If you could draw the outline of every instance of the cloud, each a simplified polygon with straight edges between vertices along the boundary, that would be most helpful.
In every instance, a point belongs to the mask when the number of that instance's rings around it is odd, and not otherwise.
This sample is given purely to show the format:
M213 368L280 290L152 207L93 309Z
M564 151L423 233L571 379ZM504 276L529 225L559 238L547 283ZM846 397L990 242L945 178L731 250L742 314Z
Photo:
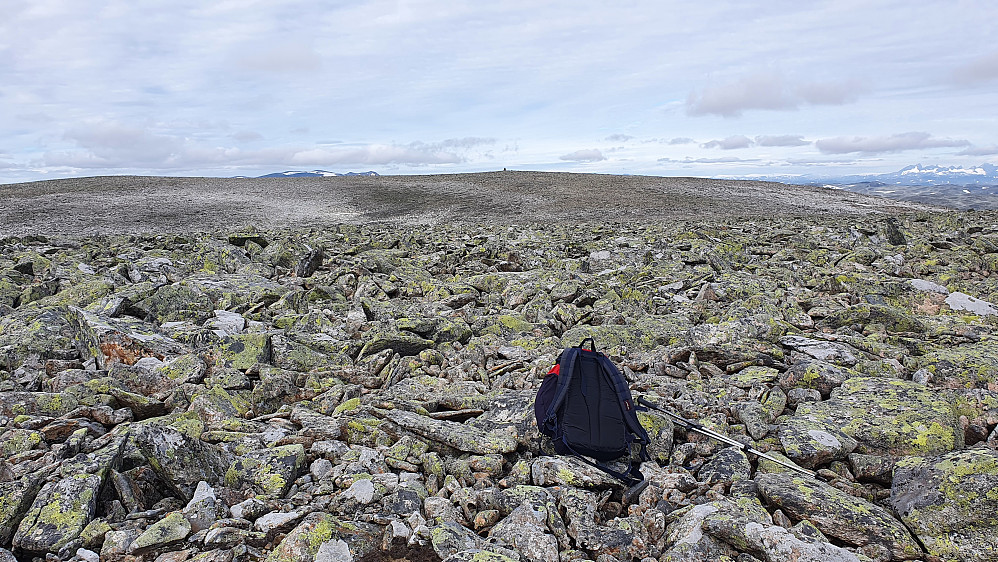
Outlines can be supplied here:
M830 82L814 82L795 85L788 84L780 74L770 71L763 71L748 75L729 83L710 86L701 91L693 91L687 96L686 106L688 115L698 116L714 114L724 117L739 117L746 110L794 110L805 104L820 105L839 105L855 101L857 95L863 89L856 81Z
M969 147L966 149L957 153L958 155L971 156L983 156L998 155L998 145L987 147Z
M582 149L559 157L559 160L581 162L594 162L601 161L606 159L600 150L596 149Z
M81 162L103 162L116 165L140 165L167 161L181 150L184 140L178 137L153 133L148 130L111 121L91 121L84 124L73 127L65 131L64 139L74 142L87 153Z
M908 132L888 136L868 137L840 137L816 140L814 145L824 154L844 154L853 153L872 154L898 152L909 150L969 146L969 141L961 139L942 139L932 137L929 133L921 132Z
M762 135L755 137L755 142L758 146L771 147L788 147L810 145L810 141L804 140L802 135Z
M668 143L670 145L676 145L689 144L696 143L694 139L687 137L677 137L669 140Z
M701 145L702 148L719 148L723 150L728 150L746 148L751 147L753 143L751 139L743 135L733 135L720 140L713 140Z
M446 139L437 143L427 144L427 147L434 150L455 148L468 149L483 145L490 145L495 144L496 139L492 138L474 137L464 137L462 138L456 138Z
M455 164L464 160L453 152L438 150L427 144L417 142L406 145L394 145L374 144L351 148L338 149L318 148L299 151L291 156L290 163L296 165L360 164L371 165L405 164L412 165L443 164Z
M663 158L659 158L657 161L661 163L676 163L689 164L693 163L708 164L721 164L747 162L757 162L757 159L743 159L735 157L705 158L699 158L695 159L691 157L686 158L681 160L677 159Z
M231 135L233 139L242 142L250 142L260 140L264 138L260 133L253 131L240 131Z
M796 95L804 102L814 105L842 105L856 101L859 94L865 91L865 87L856 80L847 80L840 82L815 82L802 84L795 89Z
M240 54L234 58L237 66L246 70L273 73L293 73L318 70L322 65L322 59L311 44L298 41L280 41L261 48L256 48Z
M385 144L379 143L324 146L279 146L255 150L207 145L189 137L156 132L143 128L112 121L92 121L65 131L64 138L75 143L76 148L46 152L42 157L42 165L78 168L110 168L164 170L180 170L206 166L234 166L357 165L380 165L399 164L417 166L432 164L453 164L465 161L461 153L469 148L495 143L494 139L477 137L452 138L437 142L416 141L406 144ZM252 141L260 135L250 132L240 132L231 136Z
M977 58L964 65L957 68L952 74L952 79L957 83L963 85L975 85L992 81L998 79L998 51Z
M606 137L605 140L609 141L618 142L625 142L636 138L632 136L624 134L613 134Z

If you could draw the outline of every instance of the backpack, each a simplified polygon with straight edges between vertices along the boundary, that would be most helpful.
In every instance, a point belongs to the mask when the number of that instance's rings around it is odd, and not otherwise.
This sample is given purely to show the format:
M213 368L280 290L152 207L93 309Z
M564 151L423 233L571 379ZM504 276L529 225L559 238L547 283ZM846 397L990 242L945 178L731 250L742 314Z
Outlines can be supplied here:
M627 382L609 358L595 350L595 340L586 337L577 347L569 347L563 351L539 388L534 407L539 431L553 439L555 451L561 454L571 454L630 485L645 480L636 467L641 461L651 460L646 449L649 442L648 434L640 424ZM640 444L639 462L630 461L630 469L626 473L614 470L604 463L630 454L633 442ZM592 345L588 348L584 347L587 341Z

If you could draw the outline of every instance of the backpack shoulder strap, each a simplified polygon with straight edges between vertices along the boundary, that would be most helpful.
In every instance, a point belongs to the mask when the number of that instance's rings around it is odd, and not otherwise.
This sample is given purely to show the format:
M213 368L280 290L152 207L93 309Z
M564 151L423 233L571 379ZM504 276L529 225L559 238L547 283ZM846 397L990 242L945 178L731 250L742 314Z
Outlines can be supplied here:
M559 361L560 368L557 377L557 386L554 393L554 397L549 406L543 423L547 427L553 429L557 421L557 413L563 402L567 393L570 381L574 373L574 369L580 352L579 348L570 347L564 350L560 356Z
M645 450L646 445L651 441L645 429L641 425L637 418L635 406L632 399L630 391L623 376L612 362L605 355L600 355L599 360L600 364L609 377L613 382L615 389L625 421L630 431L635 435L638 442L642 447L642 456L646 455Z

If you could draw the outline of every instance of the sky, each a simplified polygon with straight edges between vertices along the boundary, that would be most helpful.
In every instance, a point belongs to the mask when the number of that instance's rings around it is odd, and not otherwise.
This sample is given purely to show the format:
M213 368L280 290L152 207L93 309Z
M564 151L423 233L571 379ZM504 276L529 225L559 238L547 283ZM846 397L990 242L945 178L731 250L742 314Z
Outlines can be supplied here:
M914 163L961 166L998 162L998 42L998 3L991 0L896 1L670 0L560 1L324 0L0 0L0 183L95 175L236 176L294 170L375 171L381 174L458 173L510 169L713 177L803 176L816 177L894 171Z

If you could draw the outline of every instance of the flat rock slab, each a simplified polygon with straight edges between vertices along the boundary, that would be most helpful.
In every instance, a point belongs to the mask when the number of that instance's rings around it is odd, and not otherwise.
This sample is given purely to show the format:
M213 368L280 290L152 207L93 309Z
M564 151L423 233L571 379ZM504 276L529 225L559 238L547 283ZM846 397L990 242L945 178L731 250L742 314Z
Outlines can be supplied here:
M761 494L766 501L796 519L807 519L826 535L856 546L878 543L888 548L895 560L910 560L920 558L923 554L921 549L904 525L887 510L815 479L790 476L785 473L757 474L755 479Z
M961 292L955 292L950 294L946 297L945 302L950 308L956 311L966 311L981 316L989 316L998 315L998 307L987 301L981 300Z
M385 413L385 418L405 429L427 438L444 444L461 451L479 454L510 453L516 450L518 443L515 437L494 432L487 432L468 425L444 420L437 420L412 412L397 410L391 410Z
M88 356L94 358L99 368L104 369L117 362L132 365L144 357L153 357L163 360L190 352L185 346L159 332L155 326L136 319L114 318L104 318L76 307L70 307L67 318L74 331L79 349Z
M932 374L934 382L942 386L955 389L970 388L987 388L998 391L998 348L993 341L983 341L934 351L916 359L917 367L929 370Z
M531 474L534 485L545 487L563 485L589 489L604 489L612 487L619 487L621 483L603 471L570 457L542 457L535 460L531 466Z
M779 343L784 346L801 352L815 359L843 366L850 367L857 363L856 350L847 345L841 343L817 340L800 336L791 335L780 338Z
M78 401L73 395L66 393L22 392L15 392L7 391L0 393L0 415L12 417L20 415L49 416L55 417L63 415L78 407Z
M896 463L890 503L905 524L915 532L929 553L946 560L957 559L967 562L982 562L994 560L998 547L998 452L987 448L972 448L935 457L908 457Z
M787 456L797 464L812 469L819 465L835 460L843 459L856 448L858 444L856 440L838 429L804 416L793 416L790 421L780 427L779 439Z
M844 433L857 441L856 451L865 454L887 454L897 457L908 455L934 454L946 452L964 447L964 434L951 402L945 395L914 382L895 379L868 377L856 377L847 380L831 393L828 401L801 403L789 424L813 420L826 425L840 428Z

